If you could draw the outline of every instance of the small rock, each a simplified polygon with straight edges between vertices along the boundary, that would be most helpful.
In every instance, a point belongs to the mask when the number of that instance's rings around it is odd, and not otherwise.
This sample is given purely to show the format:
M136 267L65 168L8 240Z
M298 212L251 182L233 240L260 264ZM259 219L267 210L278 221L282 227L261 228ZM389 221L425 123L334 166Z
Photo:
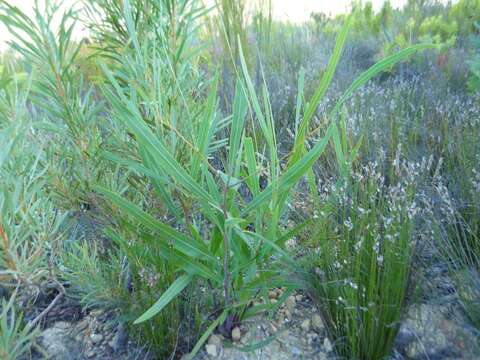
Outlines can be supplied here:
M306 332L308 332L310 328L311 323L309 319L307 319L302 322L300 327Z
M328 358L326 354L324 353L319 353L317 356L317 360L327 360Z
M301 302L303 299L303 295L299 294L295 296L295 298L297 302Z
M97 344L101 342L103 340L103 336L100 334L94 334L94 333L90 335L90 338L93 344Z
M331 352L333 349L332 345L329 339L327 338L325 338L324 343L323 345L326 352Z
M312 328L318 332L324 329L324 325L323 320L320 315L316 314L312 317Z
M91 349L89 350L85 353L85 356L88 358L93 358L95 356L95 352L94 349Z
M240 341L241 337L241 331L239 327L235 327L232 331L231 336L233 341L236 342Z
M251 339L250 339L244 334L241 338L240 343L244 345L247 345L251 343Z
M125 348L128 343L128 335L126 331L124 326L121 324L117 327L117 329L116 333L112 340L114 344L115 345L111 348L116 352L120 352Z
M311 345L312 344L318 339L318 334L314 333L308 333L306 339L307 337L307 344Z
M88 320L85 319L81 321L76 325L76 327L78 331L82 331L88 328L89 324Z
M94 309L96 310L92 310L89 315L92 317L101 317L99 316L103 315L104 311L100 309Z
M303 354L303 351L299 348L295 346L291 346L290 348L290 352L294 355L295 355L299 356Z
M208 341L208 344L213 345L220 347L222 344L222 337L221 337L217 335L213 334L214 335L211 335Z
M62 321L58 321L60 322L54 322L56 323L52 326L58 329L64 329L62 330L69 329L71 327L71 323Z
M217 357L218 353L217 348L217 346L212 344L207 344L205 348L208 355L212 357Z
M58 360L70 358L70 355L78 350L78 345L75 340L70 334L68 330L59 328L55 326L43 331L40 338L40 344L47 353L49 355L48 359Z
M276 291L274 290L270 290L269 293L269 298L272 299L276 299L277 297L278 296Z
M287 310L291 312L292 313L295 307L296 301L295 296L289 296L286 301L286 306Z
M403 324L400 328L395 341L398 348L405 349L413 342L417 339L414 332L410 329L404 325Z

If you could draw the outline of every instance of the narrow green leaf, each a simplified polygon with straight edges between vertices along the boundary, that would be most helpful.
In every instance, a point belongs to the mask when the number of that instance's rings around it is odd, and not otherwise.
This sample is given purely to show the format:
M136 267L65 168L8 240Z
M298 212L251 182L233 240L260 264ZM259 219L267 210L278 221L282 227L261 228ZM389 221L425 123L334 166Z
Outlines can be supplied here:
M183 275L176 279L171 285L153 305L143 314L139 318L134 321L134 324L138 324L150 319L161 311L166 306L181 292L190 284L194 277L190 275Z
M245 153L247 165L248 173L247 179L246 181L249 186L250 190L254 196L258 195L260 192L258 171L257 170L257 165L255 153L254 148L253 141L251 137L247 137L245 140Z
M237 172L234 167L239 156L240 147L244 126L246 116L248 109L248 104L247 100L243 86L240 81L237 81L236 88L235 97L233 107L233 116L232 121L231 134L229 144L229 164L231 168L227 170L233 176L237 176Z
M195 181L189 173L179 164L159 138L153 134L151 130L143 120L139 111L123 93L118 83L111 73L104 66L104 70L109 80L115 87L118 97L108 88L104 88L104 93L113 106L116 110L118 119L125 123L130 130L135 134L140 147L150 154L151 160L155 162L155 166L161 169L170 176L192 195L204 202L215 203L213 197Z
M225 320L228 313L225 309L221 314L207 329L200 338L192 350L187 356L187 360L193 360L195 356L209 337L218 326L225 321Z
M290 160L291 164L299 160L304 150L306 137L310 122L314 115L321 100L322 99L331 83L337 67L346 41L349 30L351 26L353 17L348 16L336 41L335 47L331 56L325 73L322 77L321 81L312 98L308 104L302 121L296 134L294 150Z
M190 238L184 234L174 229L170 226L162 223L127 200L126 200L117 194L105 188L99 186L95 186L94 189L104 195L116 205L133 217L142 224L152 230L155 231L160 240L171 242L176 249L188 256L197 257L201 257L212 260L216 260L209 252L206 246Z
M206 108L204 116L200 124L199 132L197 138L198 139L197 150L193 155L192 159L191 174L194 179L198 179L200 164L205 161L206 161L212 138L208 135L212 133L211 127L214 123L216 104L219 74L217 73L214 79L213 85L208 96Z
M303 157L297 162L289 167L287 171L280 177L278 187L278 192L282 193L286 192L294 186L302 176L304 176L322 154L326 147L333 131L332 126L330 126L324 138L318 141L316 145ZM272 198L272 185L269 185L266 189L254 198L244 209L240 215L245 216Z

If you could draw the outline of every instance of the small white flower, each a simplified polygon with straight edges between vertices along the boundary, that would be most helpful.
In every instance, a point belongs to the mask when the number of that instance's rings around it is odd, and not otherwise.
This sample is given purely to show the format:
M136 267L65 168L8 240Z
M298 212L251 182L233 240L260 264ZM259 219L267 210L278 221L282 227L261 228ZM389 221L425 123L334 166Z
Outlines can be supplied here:
M350 231L353 229L353 225L350 219L351 218L349 218L345 220L344 223L345 227Z
M380 266L383 265L384 258L383 255L379 255L378 257L377 255L377 262Z

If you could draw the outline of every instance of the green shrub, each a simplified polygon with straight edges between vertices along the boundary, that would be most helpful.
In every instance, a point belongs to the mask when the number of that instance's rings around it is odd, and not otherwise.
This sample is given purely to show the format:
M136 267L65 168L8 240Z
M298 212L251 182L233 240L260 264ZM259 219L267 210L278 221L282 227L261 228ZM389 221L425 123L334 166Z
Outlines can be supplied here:
M107 70L105 75L112 86L104 87L104 95L112 107L112 116L124 125L134 135L139 154L139 161L127 163L117 158L117 162L124 163L130 170L139 172L150 178L158 195L170 210L163 219L154 218L150 209L145 210L126 200L119 194L98 186L98 191L142 227L136 232L144 243L151 237L157 241L160 256L164 262L172 264L175 279L155 304L134 323L143 323L161 312L195 280L219 296L218 311L219 315L199 343L205 341L206 335L218 326L228 336L235 325L245 317L258 311L251 304L257 295L264 293L272 286L296 287L302 284L283 278L285 269L295 269L296 265L285 252L284 244L295 232L282 231L281 221L284 215L290 192L304 175L314 182L312 166L323 152L329 141L338 132L335 121L331 123L323 136L306 152L305 145L312 118L333 77L347 35L349 20L340 34L329 65L311 101L307 104L295 135L295 144L287 165L281 167L275 129L267 89L263 87L261 101L248 74L248 69L240 49L243 78L237 81L232 115L226 119L225 125L217 121L215 81L205 102L206 109L199 125L191 130L191 142L182 134L183 128L175 130L179 142L189 149L186 158L178 157L167 133L157 133L153 131L142 112L143 94L133 97L125 92L114 73ZM365 72L348 88L332 110L332 120L352 93L372 77L396 62L405 58L423 46L411 48L384 60ZM215 167L216 154L220 149L226 153L221 167ZM247 119L251 119L255 138L249 137L245 130ZM230 134L227 139L220 138L218 129L228 125ZM114 233L124 245L129 241L118 230ZM267 187L261 188L260 174L265 174ZM137 42L133 25L129 27L133 41ZM263 150L257 147L256 139L262 139ZM244 197L245 190L251 194L251 202ZM142 45L138 40L137 53ZM281 261L272 262L275 256ZM248 118L250 105L252 110Z
M97 247L86 242L72 245L64 255L65 277L72 285L70 290L72 295L79 298L81 304L90 309L95 308L110 312L115 315L116 320L124 325L133 340L145 347L149 353L161 358L187 353L196 342L196 335L205 330L207 321L204 317L210 307L201 303L201 291L194 282L182 296L174 300L157 316L150 321L135 326L131 323L158 299L175 277L172 267L159 253L159 248L154 240L146 236L136 236L131 232L130 242L126 242L116 236L118 248L113 248L102 255Z
M480 18L480 0L460 0L454 4L449 11L449 15L450 21L455 21L459 26L459 30L460 34L465 35L469 35L476 32L478 33L478 28L477 30L475 24Z
M48 265L50 256L54 256L58 247L58 240L61 234L61 226L65 216L55 208L48 192L47 186L48 180L48 168L45 164L42 150L46 144L41 142L35 143L35 136L27 106L28 90L22 90L16 86L16 90L4 88L0 90L0 101L4 106L4 112L0 113L0 142L3 146L0 150L0 226L0 280L7 287L21 287L21 293L34 294L41 290L45 281L53 280ZM35 296L27 296L31 301Z
M37 1L33 9L35 16L31 19L19 9L3 1L0 5L0 19L12 33L14 39L11 43L11 48L21 54L23 67L30 72L36 74L32 78L31 90L28 98L41 120L36 125L39 133L50 136L52 145L45 152L45 161L49 163L50 190L56 197L56 203L66 210L83 209L92 205L93 195L91 189L92 184L108 178L109 169L98 155L105 141L101 133L106 131L100 128L98 122L100 113L103 109L103 103L95 98L95 90L91 85L86 83L76 63L82 44L73 41L73 33L76 28L75 13L73 9L62 10L58 2L46 0L41 4ZM58 20L58 27L53 25Z
M36 142L35 133L27 106L28 90L31 81L14 73L4 73L4 80L0 85L0 255L0 358L8 360L31 357L34 350L38 353L43 351L34 343L40 331L36 326L41 319L41 314L25 324L21 311L30 309L39 294L45 291L52 283L56 283L56 275L50 265L57 252L64 215L55 208L47 191L48 169L44 164L43 151L45 144L40 141Z

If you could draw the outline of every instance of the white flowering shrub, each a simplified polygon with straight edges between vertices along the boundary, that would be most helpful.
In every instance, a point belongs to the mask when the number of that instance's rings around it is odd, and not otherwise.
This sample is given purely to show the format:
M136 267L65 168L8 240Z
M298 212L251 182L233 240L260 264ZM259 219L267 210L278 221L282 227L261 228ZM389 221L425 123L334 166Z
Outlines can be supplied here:
M419 209L417 205L416 183L418 175L425 170L426 163L408 163L397 156L393 163L395 181L388 184L377 163L369 163L363 166L344 181L335 183L325 189L324 205L318 212L315 235L311 244L316 250L310 257L315 267L312 294L317 299L330 335L336 341L338 354L347 358L360 359L382 359L390 353L396 335L409 288L411 266L415 243L412 239L412 232Z
M436 227L439 240L437 245L450 270L450 274L455 284L455 289L461 304L471 321L476 327L480 329L480 208L479 204L480 198L480 172L473 168L466 169L461 173L465 180L460 189L460 195L455 196L446 184L446 179L439 175L435 180L435 188L438 195L437 218Z

